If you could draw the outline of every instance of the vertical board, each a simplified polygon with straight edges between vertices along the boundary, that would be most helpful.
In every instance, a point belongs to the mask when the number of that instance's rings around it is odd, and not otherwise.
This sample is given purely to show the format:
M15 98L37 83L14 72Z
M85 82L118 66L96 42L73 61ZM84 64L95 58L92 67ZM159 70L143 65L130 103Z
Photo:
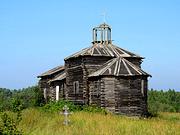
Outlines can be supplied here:
M59 99L59 86L57 84L56 89L56 101L60 100Z

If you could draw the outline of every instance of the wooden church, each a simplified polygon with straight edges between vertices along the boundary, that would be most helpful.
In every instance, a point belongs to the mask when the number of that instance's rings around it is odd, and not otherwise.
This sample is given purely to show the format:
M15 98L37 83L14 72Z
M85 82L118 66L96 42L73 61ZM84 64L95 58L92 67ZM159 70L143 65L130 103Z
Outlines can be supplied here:
M64 59L65 64L54 68L38 76L40 78L39 82L39 86L43 92L45 100L59 100L63 99L71 101L76 104L87 105L96 105L100 107L105 108L111 112L118 114L132 115L139 116L146 115L147 111L147 100L148 78L150 75L141 69L141 65L143 57L123 49L113 44L111 38L111 30L110 26L104 23L97 27L93 28L93 40L91 46L71 55Z

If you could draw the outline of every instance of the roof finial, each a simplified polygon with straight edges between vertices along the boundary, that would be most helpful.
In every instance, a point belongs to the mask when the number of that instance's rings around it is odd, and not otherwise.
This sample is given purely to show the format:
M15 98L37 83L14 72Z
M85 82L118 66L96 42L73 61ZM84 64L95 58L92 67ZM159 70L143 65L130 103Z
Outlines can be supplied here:
M106 12L103 12L101 15L103 16L103 20L105 24L106 22L106 16L107 16Z

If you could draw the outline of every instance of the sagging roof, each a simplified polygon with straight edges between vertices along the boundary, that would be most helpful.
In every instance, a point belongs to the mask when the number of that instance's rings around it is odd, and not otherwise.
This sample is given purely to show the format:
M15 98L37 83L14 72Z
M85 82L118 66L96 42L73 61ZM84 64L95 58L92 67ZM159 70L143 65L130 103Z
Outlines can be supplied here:
M65 58L65 60L69 59L70 58L75 58L81 56L102 56L117 57L135 57L143 59L142 58L142 57L138 55L123 49L112 44L108 44L98 43L97 44L93 44L93 45L78 52L74 54L69 56L70 57Z
M116 58L114 58L110 60L106 63L99 69L88 76L89 77L101 76L105 75L122 76L134 76L139 75L148 76L152 76L145 72L137 66L133 64L124 58L120 57Z
M48 76L60 71L63 71L64 70L64 66L58 66L45 72L38 76L39 77Z
M49 83L56 81L60 81L65 79L66 77L66 73L64 72L60 74L56 76L56 77L49 81Z

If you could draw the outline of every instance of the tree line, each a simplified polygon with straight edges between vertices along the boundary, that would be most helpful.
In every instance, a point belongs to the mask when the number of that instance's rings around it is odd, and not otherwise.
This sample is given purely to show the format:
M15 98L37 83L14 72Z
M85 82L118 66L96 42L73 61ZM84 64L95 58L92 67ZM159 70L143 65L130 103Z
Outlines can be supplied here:
M25 88L17 90L16 89L12 90L4 88L0 88L0 111L9 110L13 110L14 106L17 105L17 106L21 105L22 110L23 109L31 107L42 106L44 103L44 99L42 94L38 87L39 86L33 86L31 87Z
M148 110L151 112L180 112L180 92L173 90L175 89L170 89L166 91L160 90L154 90L152 89L148 91Z
M13 110L14 106L19 106L20 104L22 109L23 109L31 107L43 106L45 104L42 92L39 90L38 86L34 86L30 87L17 90L12 90L4 88L0 88L0 111L9 110ZM152 89L148 91L148 110L151 112L180 112L180 92L170 89L166 91L160 90L154 90Z

